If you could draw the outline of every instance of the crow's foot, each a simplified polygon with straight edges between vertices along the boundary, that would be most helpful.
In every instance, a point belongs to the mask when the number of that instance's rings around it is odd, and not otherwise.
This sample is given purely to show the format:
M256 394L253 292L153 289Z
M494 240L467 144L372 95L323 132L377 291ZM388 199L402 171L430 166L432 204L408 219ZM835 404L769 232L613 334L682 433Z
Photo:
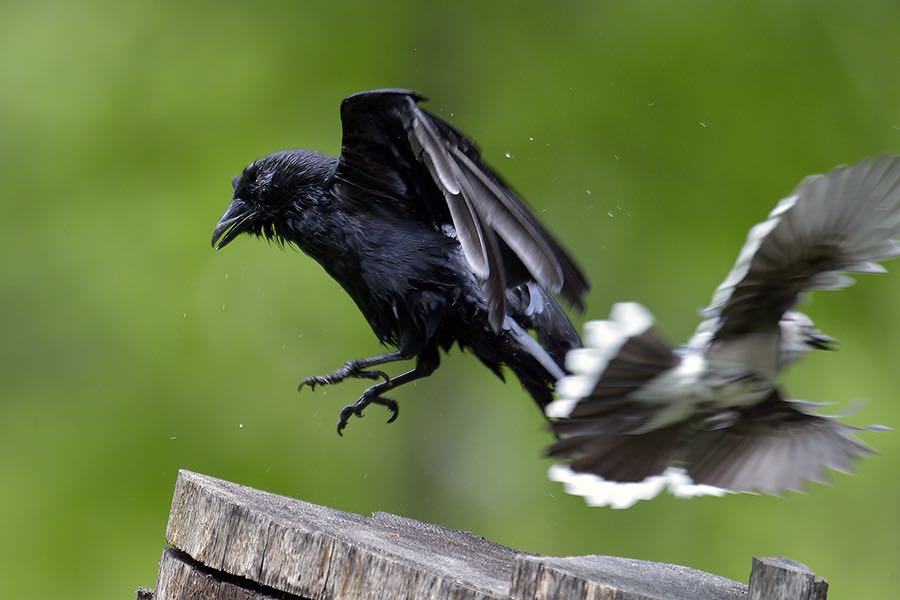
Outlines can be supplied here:
M356 403L345 407L341 410L340 417L337 427L337 432L339 436L343 436L343 431L346 427L351 416L363 417L363 410L370 404L377 404L387 407L391 412L391 416L386 423L393 423L398 417L399 409L397 402L391 399L364 393Z
M317 385L329 385L338 383L347 378L355 378L375 380L382 379L386 382L390 381L389 376L383 371L372 369L362 369L359 361L349 361L335 371L329 374L321 376L313 376L307 377L300 382L297 390L302 390L303 386L307 386L314 390Z

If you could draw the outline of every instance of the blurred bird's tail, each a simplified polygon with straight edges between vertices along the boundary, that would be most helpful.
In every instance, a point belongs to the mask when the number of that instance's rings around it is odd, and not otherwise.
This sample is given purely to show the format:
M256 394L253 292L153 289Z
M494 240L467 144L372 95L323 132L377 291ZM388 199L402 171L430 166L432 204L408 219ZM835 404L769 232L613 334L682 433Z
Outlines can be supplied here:
M680 431L673 411L678 411L681 406L637 401L632 395L678 365L680 360L671 347L653 328L653 319L647 310L635 303L615 304L610 320L588 322L585 327L585 348L573 350L567 355L566 366L572 374L559 381L557 390L559 398L547 407L546 414L551 420L551 428L560 439L547 450L548 456L569 458L574 471L599 474L610 481L639 482L650 476L661 474L671 462L680 438Z

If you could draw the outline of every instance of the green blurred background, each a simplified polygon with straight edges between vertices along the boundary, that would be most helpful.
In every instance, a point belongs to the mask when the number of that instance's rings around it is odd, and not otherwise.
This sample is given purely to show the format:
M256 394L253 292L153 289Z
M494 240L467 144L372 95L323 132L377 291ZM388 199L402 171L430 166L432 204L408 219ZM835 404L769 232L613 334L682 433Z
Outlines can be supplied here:
M339 101L350 92L377 87L412 87L433 99L427 106L474 135L493 164L515 185L586 269L594 284L585 318L604 318L614 301L635 300L648 305L671 340L686 340L697 322L696 314L732 265L748 229L805 175L900 147L900 7L895 0L692 2L555 2L534 10L484 2L359 4L312 2L4 2L0 22L0 164L3 265L0 428L0 576L4 597L129 599L138 585L153 585L175 475L181 467L356 513L387 511L472 532L524 550L557 555L600 553L679 563L746 581L752 555L788 555L830 579L833 599L887 598L900 586L900 433L866 435L881 454L862 463L858 475L783 498L744 496L686 501L666 497L623 511L589 508L545 478L548 463L539 454L549 439L530 400L514 383L503 385L469 356L453 351L435 375L397 393L402 416L388 427L378 406L351 424L343 440L334 433L337 412L364 387L359 382L297 395L298 379L380 351L374 337L348 297L311 259L245 237L218 254L208 246L212 228L229 201L232 176L251 160L281 148L306 147L336 154L340 146ZM820 293L808 310L826 332L842 340L840 353L818 353L788 374L793 396L845 405L855 399L871 400L851 421L899 426L900 262L885 276L868 276L844 293Z

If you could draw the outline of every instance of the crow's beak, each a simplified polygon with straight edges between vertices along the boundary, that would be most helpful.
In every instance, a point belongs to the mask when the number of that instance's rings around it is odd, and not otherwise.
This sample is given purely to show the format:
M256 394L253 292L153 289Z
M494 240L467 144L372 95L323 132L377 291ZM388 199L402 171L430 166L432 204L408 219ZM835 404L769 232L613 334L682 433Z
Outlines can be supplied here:
M838 344L838 340L834 338L821 333L811 333L807 339L807 344L813 348L821 350L831 351L836 350L836 345Z
M218 250L222 248L239 235L249 229L253 223L256 213L248 203L239 198L235 198L221 218L216 226L212 236L212 246Z

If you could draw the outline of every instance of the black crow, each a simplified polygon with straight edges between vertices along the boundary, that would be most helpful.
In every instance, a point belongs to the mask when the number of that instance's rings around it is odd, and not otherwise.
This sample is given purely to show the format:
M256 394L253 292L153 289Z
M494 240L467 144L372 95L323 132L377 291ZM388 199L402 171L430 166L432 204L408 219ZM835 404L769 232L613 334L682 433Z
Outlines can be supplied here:
M546 407L553 431L561 438L547 450L550 456L564 458L567 464L551 466L551 478L565 483L568 492L587 497L589 503L623 508L668 488L675 495L721 494L727 491L778 494L787 489L802 490L808 480L824 481L826 467L846 472L870 449L852 437L857 428L809 411L816 404L788 399L775 381L782 369L814 349L830 349L836 341L816 330L810 318L793 309L807 291L845 288L853 280L841 272L870 273L885 271L878 262L900 256L900 157L885 156L804 180L791 195L781 201L765 221L752 228L733 270L718 288L695 335L684 348L674 349L655 331L651 314L637 303L615 304L610 320L590 322L585 326L585 347L569 353L566 364L573 374L558 382L560 399Z
M341 154L336 158L304 150L282 151L252 162L233 182L233 200L213 232L212 245L220 249L244 232L296 246L320 263L354 300L381 343L397 349L382 355L349 361L331 374L305 378L299 386L333 384L349 377L384 381L369 387L355 403L342 409L337 430L341 434L351 414L359 416L370 403L385 405L392 413L388 423L397 418L397 404L383 393L433 373L439 365L439 350L447 351L454 343L471 351L501 379L503 366L510 367L541 409L551 401L554 382L564 374L561 364L566 351L581 345L577 332L551 293L557 293L580 310L589 287L586 277L510 187L484 163L474 142L448 123L417 105L424 97L407 90L389 89L352 94L341 103L343 134ZM375 366L415 358L414 369L392 378Z

